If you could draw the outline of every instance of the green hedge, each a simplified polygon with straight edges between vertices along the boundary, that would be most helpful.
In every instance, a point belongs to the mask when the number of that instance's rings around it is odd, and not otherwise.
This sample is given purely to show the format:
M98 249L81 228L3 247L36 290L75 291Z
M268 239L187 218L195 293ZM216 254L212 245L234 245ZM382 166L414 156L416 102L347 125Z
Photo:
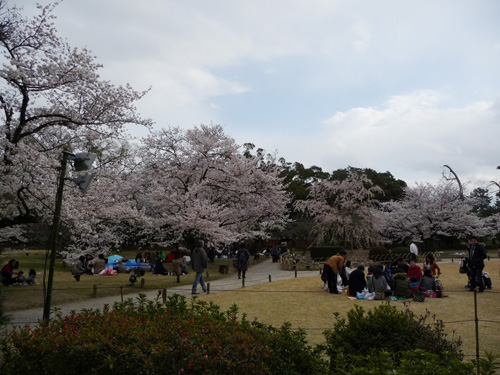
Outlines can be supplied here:
M390 250L384 247L374 247L370 249L369 254L369 258L375 258L386 257L390 255Z
M227 312L221 312L217 306L196 300L187 303L185 297L174 295L163 305L153 301L146 301L143 296L136 304L131 300L115 305L114 310L87 310L64 317L60 316L46 327L23 328L0 339L0 374L7 375L36 373L41 374L202 374L312 374L324 372L326 365L306 344L304 331L292 330L289 324L276 328L244 319L236 320L237 309L235 305Z
M315 247L310 247L310 255L312 259L316 259L318 258L323 259L325 260L334 255L345 249L341 246L313 246Z
M407 363L418 349L422 354L414 357L422 368L432 368L431 374L470 374L471 368L462 362L463 355L460 350L461 340L453 338L449 339L444 331L443 321L438 321L433 324L426 324L431 317L430 312L425 315L418 317L407 308L404 312L388 304L378 306L367 312L361 306L356 306L347 313L347 320L336 314L337 320L333 329L325 332L326 340L325 350L330 360L330 368L334 373L343 374L357 373L355 374L407 374L416 372L395 372L401 365ZM369 372L360 371L361 369L373 371Z
M390 252L392 256L397 257L407 257L411 254L409 248L410 247L394 247L396 248L392 248Z

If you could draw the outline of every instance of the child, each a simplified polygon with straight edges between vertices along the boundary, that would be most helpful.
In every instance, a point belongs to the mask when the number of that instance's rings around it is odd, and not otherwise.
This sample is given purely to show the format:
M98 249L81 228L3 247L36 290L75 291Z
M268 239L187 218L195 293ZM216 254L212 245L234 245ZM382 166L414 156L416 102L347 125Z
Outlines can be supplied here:
M28 285L32 285L31 286L36 284L37 275L35 270L34 269L30 269L29 274L29 276L27 280Z
M26 277L24 276L24 272L20 270L17 274L17 275L15 279L14 285L28 285Z
M410 277L410 292L414 293L413 292L419 289L419 283L416 277L415 276L411 276L413 277Z

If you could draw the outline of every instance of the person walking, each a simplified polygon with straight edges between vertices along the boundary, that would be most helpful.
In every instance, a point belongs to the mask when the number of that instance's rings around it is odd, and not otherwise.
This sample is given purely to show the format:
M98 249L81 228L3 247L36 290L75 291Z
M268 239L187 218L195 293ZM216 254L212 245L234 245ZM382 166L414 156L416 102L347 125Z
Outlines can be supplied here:
M191 255L191 263L193 269L196 273L192 288L192 294L195 295L200 294L200 292L197 292L197 286L199 282L204 292L208 291L207 290L203 278L203 273L207 267L208 259L206 252L204 248L204 241L197 239L196 246Z
M470 238L469 247L469 262L468 260L470 283L470 291L474 291L479 286L479 292L484 292L484 284L482 276L483 271L484 267L484 261L487 257L486 252L483 246L478 243L477 237L474 236Z
M247 269L250 257L250 253L249 252L244 246L244 244L240 244L240 247L236 255L237 261L238 279L241 279L241 275L242 276L244 280Z
M419 253L419 251L417 246L413 241L410 246L411 259L412 259L416 261Z

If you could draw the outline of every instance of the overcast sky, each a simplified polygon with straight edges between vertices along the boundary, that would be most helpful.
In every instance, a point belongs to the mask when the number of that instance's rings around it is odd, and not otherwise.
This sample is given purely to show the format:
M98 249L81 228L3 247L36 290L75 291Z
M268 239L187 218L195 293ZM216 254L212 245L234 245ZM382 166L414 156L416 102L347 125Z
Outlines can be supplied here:
M240 144L250 142L291 162L302 162L306 167L316 165L329 172L349 166L368 167L380 172L388 171L411 185L422 181L437 182L441 177L443 164L449 164L464 182L486 186L490 180L500 181L500 151L500 0L469 1L335 0L65 0L55 9L57 31L75 47L88 47L103 65L101 76L117 84L131 83L135 89L153 89L138 105L141 116L154 119L156 128L179 126L186 128L201 124L219 124ZM34 0L8 0L8 4L23 5L26 13L32 12ZM144 130L134 131L135 136L145 135Z

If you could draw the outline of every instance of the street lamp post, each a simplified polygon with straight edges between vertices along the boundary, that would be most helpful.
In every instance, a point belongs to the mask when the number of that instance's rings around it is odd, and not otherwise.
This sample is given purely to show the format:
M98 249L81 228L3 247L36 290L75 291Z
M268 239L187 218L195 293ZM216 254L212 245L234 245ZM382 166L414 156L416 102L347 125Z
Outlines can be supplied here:
M60 221L62 205L64 185L65 178L68 160L71 154L67 152L63 152L61 167L59 174L55 209L52 228L50 238L50 256L48 280L46 296L44 301L43 322L48 323L50 316L50 311L52 294L52 290L54 274L57 243Z
M50 254L49 269L47 287L44 303L43 318L43 322L48 323L50 319L50 315L52 292L53 283L55 268L55 263L61 214L63 197L64 185L68 161L71 157L74 163L74 167L76 171L89 170L96 157L96 154L90 153L82 153L75 155L71 153L64 151L62 156L60 172L59 172L56 198L56 202L50 239L50 247L49 245ZM87 174L82 178L72 179L80 188L84 192L89 184L93 174Z

